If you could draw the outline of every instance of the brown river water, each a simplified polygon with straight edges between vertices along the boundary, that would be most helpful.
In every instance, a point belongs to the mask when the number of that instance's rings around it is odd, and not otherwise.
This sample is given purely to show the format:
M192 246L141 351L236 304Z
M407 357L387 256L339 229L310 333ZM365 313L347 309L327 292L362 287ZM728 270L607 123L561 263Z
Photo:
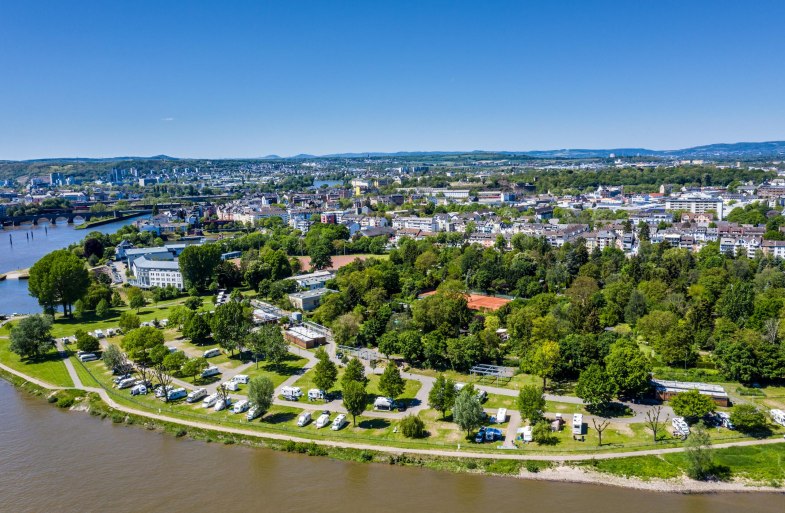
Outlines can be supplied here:
M611 512L724 513L785 513L785 496L770 494L733 494L693 495L663 494L609 487L456 474L378 464L359 464L251 448L203 443L98 420L83 413L63 411L16 389L0 378L0 513L84 512L137 513L155 512L184 513L240 511L329 513L440 512L459 513L470 512L607 513Z

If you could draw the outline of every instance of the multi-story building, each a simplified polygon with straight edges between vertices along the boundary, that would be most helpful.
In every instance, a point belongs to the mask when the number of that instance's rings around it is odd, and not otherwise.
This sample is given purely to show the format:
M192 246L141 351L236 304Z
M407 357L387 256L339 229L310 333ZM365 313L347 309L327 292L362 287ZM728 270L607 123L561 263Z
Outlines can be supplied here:
M710 212L714 212L719 220L724 219L724 205L721 199L704 194L698 193L694 194L685 194L678 197L670 197L666 199L666 210L686 210L692 213L699 214Z
M179 268L179 263L175 260L148 260L145 256L134 259L132 267L136 286L143 288L164 287L173 286L180 290L184 290L184 284L182 275Z

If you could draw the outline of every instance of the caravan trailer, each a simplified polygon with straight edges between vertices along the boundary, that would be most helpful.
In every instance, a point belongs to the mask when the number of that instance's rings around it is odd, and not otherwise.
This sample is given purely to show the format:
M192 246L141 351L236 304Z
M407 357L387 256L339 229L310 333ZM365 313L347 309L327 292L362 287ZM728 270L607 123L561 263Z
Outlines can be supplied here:
M187 396L187 391L183 388L178 388L168 392L167 397L167 401L172 401L177 400L183 398Z
M202 407L205 408L209 408L213 407L216 403L219 397L219 394L215 393L212 394L203 399L202 403Z
M190 403L194 403L207 396L207 390L203 388L198 389L194 390L189 393L186 398L186 402Z
M250 407L250 403L246 400L241 400L236 403L232 407L231 411L233 414L237 414L246 412L249 408Z
M232 380L225 382L223 385L226 390L233 391L238 391L239 387L237 382Z
M79 354L78 359L82 362L86 362L98 360L98 356L92 353L84 353L80 355Z
M297 426L299 427L303 427L307 425L307 424L311 422L312 417L310 412L304 412L299 415L297 422ZM329 420L329 415L328 418Z
M506 422L507 418L507 409L505 408L499 408L496 417L496 423L500 424Z
M280 393L284 399L292 401L298 401L302 394L300 387L288 386L283 386Z
M330 423L330 415L328 411L324 411L317 419L317 420L315 424L317 429L318 429L322 428L326 426Z
M325 393L323 390L314 388L315 389L310 389L308 392L308 400L310 401L323 400L325 399Z
M262 409L256 406L250 408L246 416L246 420L250 422L251 421L258 417L262 415Z
M201 378L205 378L213 376L220 374L220 369L216 366L210 366L203 370L201 374Z
M233 383L234 382L240 384L248 384L250 379L248 375L240 374L236 375L232 378Z
M215 348L204 351L203 356L205 358L209 358L219 356L221 355L221 350L218 348Z
M228 398L224 399L226 400L218 398L213 407L214 411L221 411L227 408L232 405L231 398L226 397Z
M572 431L572 435L583 435L583 414L573 414Z
M394 408L394 403L393 399L386 397L376 397L374 404L374 410L390 411Z
M773 409L769 412L773 421L781 426L785 426L785 411L778 409Z
M672 420L673 436L685 438L690 434L690 430L689 426L683 417L674 417Z

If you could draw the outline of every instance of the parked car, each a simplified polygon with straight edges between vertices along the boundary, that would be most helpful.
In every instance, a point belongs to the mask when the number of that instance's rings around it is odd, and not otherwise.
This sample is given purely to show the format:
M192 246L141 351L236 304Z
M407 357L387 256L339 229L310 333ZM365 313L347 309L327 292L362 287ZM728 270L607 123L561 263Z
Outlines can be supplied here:
M343 428L347 423L345 414L339 414L333 421L331 427L332 431L337 431Z

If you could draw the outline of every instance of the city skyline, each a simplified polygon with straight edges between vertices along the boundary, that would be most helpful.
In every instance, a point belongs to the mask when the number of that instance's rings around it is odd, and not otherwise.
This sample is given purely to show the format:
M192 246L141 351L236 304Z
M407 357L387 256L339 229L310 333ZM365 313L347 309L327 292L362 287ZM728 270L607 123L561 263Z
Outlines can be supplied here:
M701 2L648 5L597 2L587 5L535 6L501 2L479 7L469 3L400 3L389 5L302 3L291 5L244 3L228 9L206 3L166 4L142 2L129 6L96 5L93 9L46 3L4 6L0 18L0 65L7 79L0 83L0 159L174 155L198 158L254 158L269 155L488 150L528 151L567 148L623 148L676 149L706 144L785 139L778 121L785 113L780 97L785 75L770 58L785 50L776 28L785 6L774 2L759 3L754 13L742 5Z

